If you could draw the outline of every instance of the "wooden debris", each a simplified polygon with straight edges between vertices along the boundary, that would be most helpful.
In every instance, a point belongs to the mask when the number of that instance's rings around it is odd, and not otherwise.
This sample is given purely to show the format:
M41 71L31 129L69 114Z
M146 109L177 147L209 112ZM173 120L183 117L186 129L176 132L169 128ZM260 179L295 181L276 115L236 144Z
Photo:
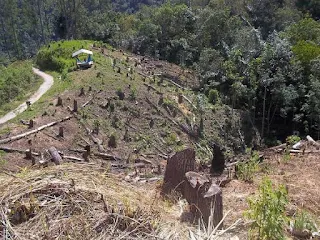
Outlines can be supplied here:
M60 155L55 147L50 147L48 150L52 158L52 160L56 165L60 165L62 163L62 159Z
M36 133L42 130L55 125L59 123L63 122L72 118L72 116L68 116L60 120L52 122L48 124L41 126L38 128L31 131L14 136L0 140L0 144L3 144L18 140L29 135Z

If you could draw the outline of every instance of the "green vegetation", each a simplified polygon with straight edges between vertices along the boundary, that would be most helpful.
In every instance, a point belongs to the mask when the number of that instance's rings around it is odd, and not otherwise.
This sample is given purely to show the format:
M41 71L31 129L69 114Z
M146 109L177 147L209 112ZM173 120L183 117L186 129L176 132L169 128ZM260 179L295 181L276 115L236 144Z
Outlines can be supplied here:
M249 219L254 221L251 226L251 230L250 234L252 239L271 240L278 240L285 239L284 232L285 227L287 224L287 218L285 214L285 210L288 200L286 188L282 185L276 187L272 184L271 180L265 177L259 187L259 191L258 196L248 199L249 209L246 213L246 215Z
M318 230L317 229L315 222L310 215L306 211L300 210L295 215L293 221L293 230L297 232L302 232L306 230L310 232L314 232Z
M0 115L5 113L22 103L26 98L28 94L33 92L34 90L38 88L42 81L32 73L32 64L29 60L24 62L16 62L6 67L0 65L0 73L1 71L0 80Z
M55 71L66 74L66 71L71 71L75 66L75 60L71 57L73 52L82 48L89 48L89 45L94 42L89 41L85 41L73 40L71 41L65 41L53 42L46 46L41 48L38 53L36 58L36 62L40 69Z
M255 151L254 150L250 157L250 159L246 162L241 162L237 164L237 168L236 175L239 179L244 181L251 182L253 181L253 178L256 172L258 172L259 168L259 152Z

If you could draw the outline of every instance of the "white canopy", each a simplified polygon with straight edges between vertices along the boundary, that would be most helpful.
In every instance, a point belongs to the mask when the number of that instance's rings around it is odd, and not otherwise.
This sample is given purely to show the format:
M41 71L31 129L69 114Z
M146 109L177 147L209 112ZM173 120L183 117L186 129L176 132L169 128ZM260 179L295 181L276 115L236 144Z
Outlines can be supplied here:
M93 55L93 52L85 49L81 49L77 51L72 54L72 57L74 57L82 53L87 53L85 54Z

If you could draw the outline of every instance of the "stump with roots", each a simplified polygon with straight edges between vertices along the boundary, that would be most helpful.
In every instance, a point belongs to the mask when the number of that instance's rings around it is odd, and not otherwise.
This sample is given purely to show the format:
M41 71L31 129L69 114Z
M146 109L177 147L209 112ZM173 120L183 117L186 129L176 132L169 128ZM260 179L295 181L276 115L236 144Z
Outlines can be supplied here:
M223 217L223 213L222 192L219 186L212 182L205 176L195 172L187 172L185 175L185 180L184 184L183 195L186 199L190 206L190 210L194 217L194 220L201 218L207 227L208 223L209 223L216 227L221 221ZM221 223L218 228L219 229L223 228L223 224Z

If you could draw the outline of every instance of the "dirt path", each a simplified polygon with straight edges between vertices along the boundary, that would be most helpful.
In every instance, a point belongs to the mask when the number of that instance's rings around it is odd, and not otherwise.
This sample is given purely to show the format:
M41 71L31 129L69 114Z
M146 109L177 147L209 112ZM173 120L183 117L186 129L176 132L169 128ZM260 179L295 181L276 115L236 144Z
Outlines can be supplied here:
M29 99L30 102L33 103L39 100L41 96L47 92L50 89L54 82L53 77L39 70L40 69L33 68L33 72L37 75L44 79L44 81L43 83L40 87ZM0 117L0 124L6 123L8 121L14 118L19 114L26 110L27 108L27 106L25 102L19 106L15 109L9 112L4 116L2 117Z

